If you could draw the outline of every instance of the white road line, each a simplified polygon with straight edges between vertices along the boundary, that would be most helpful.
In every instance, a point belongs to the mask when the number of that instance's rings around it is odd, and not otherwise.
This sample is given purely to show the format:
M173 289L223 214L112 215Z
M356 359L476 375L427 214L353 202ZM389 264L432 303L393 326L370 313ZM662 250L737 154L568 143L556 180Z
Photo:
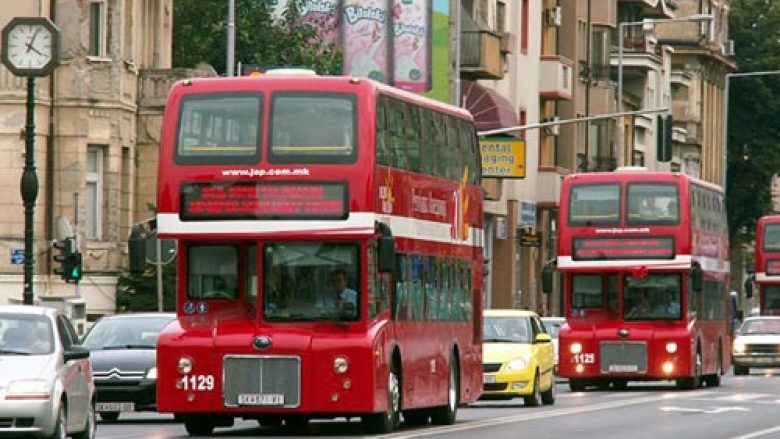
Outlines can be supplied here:
M750 439L768 435L773 433L780 432L780 426L770 428L756 431L745 435L737 436L731 439Z

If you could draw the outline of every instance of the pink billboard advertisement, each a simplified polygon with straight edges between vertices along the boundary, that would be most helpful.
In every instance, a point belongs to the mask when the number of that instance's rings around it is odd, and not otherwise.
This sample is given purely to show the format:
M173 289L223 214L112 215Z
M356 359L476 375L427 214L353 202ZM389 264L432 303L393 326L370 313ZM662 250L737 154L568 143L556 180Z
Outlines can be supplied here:
M341 0L303 0L298 3L301 16L304 22L313 26L317 31L318 36L324 41L331 42L337 42L339 37L338 28L338 16L339 12L338 7ZM271 15L277 21L281 20L288 5L288 0L273 0L269 3L272 9Z
M393 42L394 72L393 83L396 87L415 92L424 92L431 89L431 34L432 0L393 0Z
M344 75L368 77L383 82L389 82L389 51L390 47L388 41L389 32L388 15L388 0L344 0L343 7L344 12L342 25L344 54L343 65Z

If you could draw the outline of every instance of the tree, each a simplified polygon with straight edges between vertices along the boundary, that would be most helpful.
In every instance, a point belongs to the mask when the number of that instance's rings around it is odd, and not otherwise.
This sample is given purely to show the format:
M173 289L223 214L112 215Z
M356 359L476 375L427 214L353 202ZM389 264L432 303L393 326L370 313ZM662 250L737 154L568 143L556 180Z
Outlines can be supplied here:
M757 218L771 211L770 194L770 178L780 171L780 126L777 122L777 116L780 112L780 75L760 76L731 78L730 83L728 133L727 206L729 217L732 248L753 240ZM780 2L773 0L732 0L729 26L730 36L735 42L735 58L740 72L768 71L777 70L780 63L780 47L777 43L780 38Z
M318 29L302 20L298 1L291 1L281 20L273 21L268 2L253 0L235 0L235 60L244 64L254 64L269 67L295 67L310 68L321 74L341 74L343 53L336 43L323 40L319 35ZM175 67L193 67L202 61L211 64L219 73L226 70L228 0L177 0L174 4L173 63Z

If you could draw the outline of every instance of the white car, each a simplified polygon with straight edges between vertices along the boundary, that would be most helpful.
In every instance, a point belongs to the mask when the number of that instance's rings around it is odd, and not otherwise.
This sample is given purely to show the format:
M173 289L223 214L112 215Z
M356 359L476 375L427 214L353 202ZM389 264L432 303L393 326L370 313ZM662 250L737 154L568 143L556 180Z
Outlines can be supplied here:
M735 375L747 375L751 367L780 367L780 316L759 316L746 318L736 333L732 346L732 361Z
M69 320L55 309L28 305L0 305L0 435L65 438L69 435L78 439L90 439L95 437L96 427L94 405L95 392L88 350L78 345L78 337Z
M540 317L543 323L547 332L550 336L551 334L555 357L556 373L557 375L558 355L558 335L560 327L566 322L565 317Z

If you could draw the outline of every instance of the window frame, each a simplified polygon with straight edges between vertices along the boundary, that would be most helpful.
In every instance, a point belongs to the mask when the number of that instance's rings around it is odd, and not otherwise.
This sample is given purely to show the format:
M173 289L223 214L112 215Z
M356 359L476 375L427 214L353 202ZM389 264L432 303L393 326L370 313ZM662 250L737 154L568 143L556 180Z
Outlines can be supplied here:
M84 230L86 240L100 241L103 237L103 216L104 182L105 178L104 167L104 163L107 146L101 145L91 144L87 146L87 157L85 181L86 188L85 203L86 214ZM93 171L89 169L90 157L95 152L95 159L96 169ZM95 192L94 206L91 205L89 194L91 185L95 187L94 194Z
M107 4L106 0L90 0L88 12L88 21L89 25L87 51L88 59L101 60L107 58L107 32L106 28L107 24ZM95 22L96 18L99 22Z

